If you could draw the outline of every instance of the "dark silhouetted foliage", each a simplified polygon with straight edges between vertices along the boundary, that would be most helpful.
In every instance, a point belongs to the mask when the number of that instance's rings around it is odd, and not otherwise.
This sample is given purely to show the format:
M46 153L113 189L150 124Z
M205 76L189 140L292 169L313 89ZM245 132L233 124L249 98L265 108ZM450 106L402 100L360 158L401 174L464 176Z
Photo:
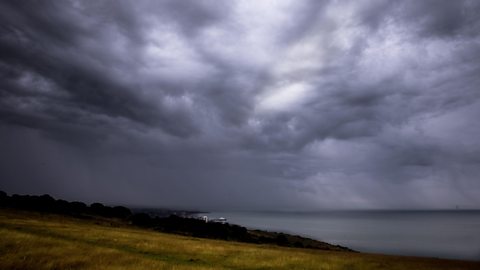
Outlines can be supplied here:
M0 191L0 201L2 201L6 199L7 198L7 194L3 191Z
M69 203L69 207L72 212L72 213L76 213L81 214L88 213L87 205L85 203L74 201Z
M125 207L121 206L116 206L112 208L112 216L115 217L123 219L125 219L131 216L132 214L131 210Z
M285 234L281 233L279 234L278 234L275 241L276 241L276 244L280 245L284 246L282 245L286 245L288 244L288 240Z
M148 214L142 213L137 213L139 214L134 214L131 218L131 222L135 225L143 227L153 227L153 220Z
M113 218L128 219L132 214L129 208L121 206L112 207L106 206L100 203L93 203L90 207L82 202L70 202L63 200L56 200L49 195L34 196L26 195L19 195L15 194L10 197L4 192L0 191L0 206L26 210L32 210L37 211L72 215L78 217L87 217L90 215Z

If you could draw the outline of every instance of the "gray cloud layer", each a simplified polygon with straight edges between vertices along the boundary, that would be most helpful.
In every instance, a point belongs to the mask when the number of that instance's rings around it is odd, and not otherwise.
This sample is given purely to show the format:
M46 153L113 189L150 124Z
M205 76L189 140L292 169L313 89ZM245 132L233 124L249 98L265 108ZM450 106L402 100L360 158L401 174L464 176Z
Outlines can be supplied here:
M0 187L8 192L47 193L66 198L142 205L218 209L262 209L385 208L423 208L480 207L480 123L480 4L475 1L229 1L164 1L3 1L0 6Z

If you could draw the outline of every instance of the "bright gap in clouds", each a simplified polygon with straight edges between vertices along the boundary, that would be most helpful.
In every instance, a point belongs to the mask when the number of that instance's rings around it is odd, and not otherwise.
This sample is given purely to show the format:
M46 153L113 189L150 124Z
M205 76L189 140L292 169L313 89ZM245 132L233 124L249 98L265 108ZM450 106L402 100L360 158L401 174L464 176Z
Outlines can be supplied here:
M267 91L259 96L257 102L257 108L259 112L289 111L289 110L302 105L311 89L311 87L307 84L302 82L290 83L287 82L278 86L278 87Z

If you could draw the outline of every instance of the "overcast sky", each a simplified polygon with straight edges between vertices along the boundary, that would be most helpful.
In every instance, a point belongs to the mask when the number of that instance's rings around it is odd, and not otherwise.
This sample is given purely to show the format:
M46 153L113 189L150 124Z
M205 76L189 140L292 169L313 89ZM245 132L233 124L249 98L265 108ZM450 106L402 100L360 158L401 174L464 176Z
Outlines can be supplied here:
M214 210L301 210L369 208L480 208L480 1L423 0L389 1L257 1L175 0L153 1L12 1L0 1L0 188L10 194L50 194L58 198L91 202Z

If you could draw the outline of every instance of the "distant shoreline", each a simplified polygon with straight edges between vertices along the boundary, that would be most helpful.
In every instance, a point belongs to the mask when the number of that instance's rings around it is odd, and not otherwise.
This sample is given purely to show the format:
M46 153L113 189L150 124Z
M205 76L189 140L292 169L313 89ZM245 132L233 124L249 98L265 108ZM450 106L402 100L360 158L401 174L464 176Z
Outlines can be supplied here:
M368 210L358 211L341 211L291 212L280 211L258 212L211 212L212 217L224 216L232 222L250 228L272 231L279 231L291 234L296 234L330 243L349 247L357 251L405 256L418 256L480 261L480 211L468 210L438 211L372 211Z

